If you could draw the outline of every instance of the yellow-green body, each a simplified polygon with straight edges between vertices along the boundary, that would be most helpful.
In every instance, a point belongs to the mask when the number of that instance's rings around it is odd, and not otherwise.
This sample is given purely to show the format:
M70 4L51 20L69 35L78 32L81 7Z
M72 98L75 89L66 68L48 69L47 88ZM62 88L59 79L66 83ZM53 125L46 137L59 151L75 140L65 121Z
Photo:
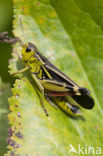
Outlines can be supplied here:
M78 102L78 98L84 96L84 99L88 100L89 98L91 101L91 97L89 96L89 92L86 88L82 88L80 87L68 77L65 75L58 69L48 61L48 59L43 56L38 50L34 44L30 43L26 44L22 44L22 59L25 65L25 69L21 70L15 74L19 73L29 70L38 88L41 92L41 103L46 115L48 115L47 111L45 107L44 100L44 96L48 101L48 102L54 105L50 99L54 99L55 103L60 106L63 110L71 115L75 115L76 116L80 115L80 112L77 110L79 109ZM86 109L91 109L88 106L83 105L84 108L88 107L88 108ZM64 98L68 96L70 98ZM62 97L62 101L61 99ZM80 104L81 106L81 103Z
M4 32L0 34L0 40L7 43L13 43L18 42L21 44L22 48L22 59L25 65L25 68L15 73L13 73L13 75L21 73L27 71L25 70L29 70L37 86L41 93L41 103L46 115L48 115L47 111L45 107L44 100L44 96L48 101L48 102L54 106L55 106L50 99L51 97L52 99L54 98L55 103L60 106L63 110L72 115L76 115L74 116L80 115L80 112L78 110L80 106L84 107L86 109L92 109L94 105L94 101L90 95L90 93L88 89L84 88L79 86L73 81L58 69L45 57L39 52L35 45L31 43L25 44L17 37L11 37L7 36L8 32Z

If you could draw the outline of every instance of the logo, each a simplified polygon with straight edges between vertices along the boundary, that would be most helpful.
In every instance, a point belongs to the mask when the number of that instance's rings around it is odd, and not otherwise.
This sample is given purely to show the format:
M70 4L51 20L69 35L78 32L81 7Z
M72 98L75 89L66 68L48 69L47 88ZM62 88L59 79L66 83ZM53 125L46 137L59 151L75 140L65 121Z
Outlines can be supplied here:
M101 147L97 146L99 147L95 147L88 145L90 146L86 145L82 146L81 144L77 144L79 145L75 148L71 143L69 146L69 153L72 153L73 152L77 154L84 154L82 155L86 154L90 155L91 154L100 155L102 152Z
M77 153L76 149L74 148L75 147L70 144L70 148L69 153L72 152Z

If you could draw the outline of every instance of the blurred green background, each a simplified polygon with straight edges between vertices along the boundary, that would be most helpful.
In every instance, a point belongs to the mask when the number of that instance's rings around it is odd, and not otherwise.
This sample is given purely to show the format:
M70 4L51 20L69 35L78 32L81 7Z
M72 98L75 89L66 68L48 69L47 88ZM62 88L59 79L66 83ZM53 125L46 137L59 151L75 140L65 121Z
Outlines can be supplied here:
M11 0L0 0L0 32L8 31L10 36L11 34L12 36L12 27L13 11L13 1ZM12 46L10 44L4 43L0 43L0 77L2 78L3 82L7 82L10 81L10 76L8 72L8 61L11 56L11 54Z
M4 89L6 88L2 94L0 94L0 156L3 156L5 152L6 154L7 148L7 140L6 142L8 135L8 128L9 128L7 116L8 112L8 102L7 100L9 96L10 98L10 89L8 83L4 84L5 82L9 82L9 84L11 80L10 75L8 72L8 61L11 57L11 53L12 47L10 44L4 43L0 43L0 76L2 79L3 83L1 84L0 85L1 88L0 89L4 88ZM12 35L12 29L13 11L13 1L11 0L0 0L0 32L2 32L6 31L10 34L8 35Z

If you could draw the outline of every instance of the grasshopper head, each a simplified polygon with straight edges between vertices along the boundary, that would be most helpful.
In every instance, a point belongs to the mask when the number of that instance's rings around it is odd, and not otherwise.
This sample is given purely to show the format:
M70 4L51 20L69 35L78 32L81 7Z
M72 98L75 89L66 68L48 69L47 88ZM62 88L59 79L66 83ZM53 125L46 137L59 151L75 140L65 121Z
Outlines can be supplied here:
M27 43L29 44L23 44L22 47L23 47L22 52L22 57L24 62L26 62L36 53L37 49L35 45L31 43Z

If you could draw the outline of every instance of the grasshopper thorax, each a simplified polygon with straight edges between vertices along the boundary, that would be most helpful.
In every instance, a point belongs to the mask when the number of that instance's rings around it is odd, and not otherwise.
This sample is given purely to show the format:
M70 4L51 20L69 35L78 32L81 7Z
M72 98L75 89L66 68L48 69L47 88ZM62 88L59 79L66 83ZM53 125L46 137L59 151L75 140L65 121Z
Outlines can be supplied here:
M28 66L30 69L31 73L36 73L34 74L38 75L38 78L41 78L42 74L41 72L42 72L41 68L44 63L42 59L40 58L38 50L34 44L30 43L29 43L26 45L27 44L23 45L22 53L22 57L23 61L27 67Z
M23 47L22 52L22 58L25 63L28 62L29 59L36 53L37 49L37 48L34 44L30 43L26 44L25 44L21 47Z

